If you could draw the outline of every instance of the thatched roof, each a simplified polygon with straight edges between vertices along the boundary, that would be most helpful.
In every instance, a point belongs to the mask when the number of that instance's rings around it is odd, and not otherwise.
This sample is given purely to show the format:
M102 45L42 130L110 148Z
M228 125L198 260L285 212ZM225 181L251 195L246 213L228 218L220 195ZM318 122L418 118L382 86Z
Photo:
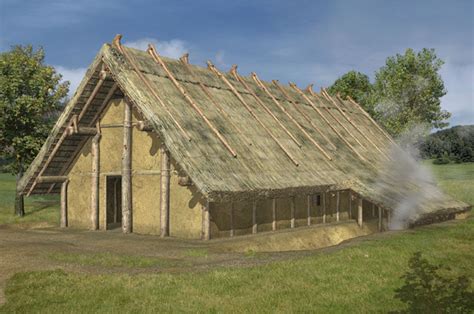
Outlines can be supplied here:
M104 67L110 74L88 107L88 111L81 123L93 126L95 118L114 83L120 88L114 94L123 94L152 125L161 138L179 167L190 177L202 195L211 201L274 196L285 196L324 190L351 189L384 208L393 208L407 190L397 182L386 179L385 185L394 185L391 195L379 193L372 183L387 170L380 166L387 160L391 141L354 102L307 90L299 91L294 87L261 81L256 77L220 72L212 66L208 68L187 64L186 59L176 60L152 55L147 52L121 46L117 41L115 45L105 44L98 54L73 98L67 106L41 151L20 183L24 193L36 193L57 192L58 188L49 184L33 183L40 172L44 175L62 175L66 172L77 149L86 140L78 135L61 139L64 130L73 114L80 112L98 82L100 69ZM464 207L468 205L443 196L441 201L425 206L431 210ZM61 145L55 145L60 139Z

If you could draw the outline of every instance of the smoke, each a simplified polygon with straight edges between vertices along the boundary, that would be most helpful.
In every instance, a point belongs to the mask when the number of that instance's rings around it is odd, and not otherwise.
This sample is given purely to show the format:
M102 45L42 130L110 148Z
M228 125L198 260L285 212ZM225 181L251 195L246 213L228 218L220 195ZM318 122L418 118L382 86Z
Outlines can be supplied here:
M421 139L429 133L430 128L426 125L417 125L402 134L397 140L398 144L391 147L389 151L390 160L384 162L383 167L376 181L376 190L377 194L386 196L394 202L393 210L390 218L389 229L396 230L407 228L410 221L414 221L422 214L428 203L436 202L443 195L437 187L432 174L429 169L419 162L419 153L417 146Z

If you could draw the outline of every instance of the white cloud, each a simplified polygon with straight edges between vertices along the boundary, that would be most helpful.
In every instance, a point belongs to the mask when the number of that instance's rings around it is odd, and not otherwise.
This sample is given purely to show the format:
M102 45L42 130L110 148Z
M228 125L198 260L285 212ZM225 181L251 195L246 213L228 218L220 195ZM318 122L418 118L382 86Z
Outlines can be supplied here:
M451 125L464 124L474 124L474 91L472 87L474 86L474 64L455 64L447 61L440 71L441 76L444 80L447 93L441 100L442 108L452 113L452 117L450 119Z
M168 57L176 59L180 57L185 53L189 51L184 41L179 39L174 39L167 41L160 41L156 39L152 38L144 38L133 41L124 42L124 45L130 47L135 48L141 50L147 50L149 44L153 44L156 48L159 54Z
M62 66L54 66L54 67L58 73L60 73L63 77L62 76L62 81L68 81L70 82L69 91L69 96L72 97L84 76L87 70L87 68L70 68Z

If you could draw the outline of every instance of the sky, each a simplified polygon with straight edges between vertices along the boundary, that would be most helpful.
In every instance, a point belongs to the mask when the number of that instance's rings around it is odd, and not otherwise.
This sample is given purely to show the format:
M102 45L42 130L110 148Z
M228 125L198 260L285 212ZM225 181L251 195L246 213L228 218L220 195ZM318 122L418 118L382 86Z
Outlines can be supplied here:
M356 70L366 74L373 80L375 71L383 66L387 57L412 49L433 48L445 63L440 71L448 93L442 99L442 107L452 113L451 125L474 124L474 0L430 1L381 1L360 0L356 1L196 1L180 1L42 0L0 0L0 51L6 51L14 44L32 44L36 47L41 46L46 50L46 62L56 68L71 85L71 95L82 78L88 66L103 44L111 41L117 33L123 34L122 44L144 49L149 42L154 43L162 55L176 58L189 51L191 63L204 66L208 58L222 70L228 70L232 64L238 64L240 74L247 75L254 70L264 80L278 79L283 83L291 81L303 88L311 82L317 87L327 87L347 71Z

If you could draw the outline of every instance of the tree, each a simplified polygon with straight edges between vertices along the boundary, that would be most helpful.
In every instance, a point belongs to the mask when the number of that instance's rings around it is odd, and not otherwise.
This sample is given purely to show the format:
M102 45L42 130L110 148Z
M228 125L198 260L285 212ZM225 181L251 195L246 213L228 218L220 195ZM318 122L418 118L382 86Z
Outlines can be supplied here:
M371 116L375 117L376 113L374 110L373 91L373 87L370 81L368 76L362 73L355 71L350 71L337 79L328 89L328 91L331 95L335 95L340 94L344 98L349 96L362 106Z
M445 121L451 114L441 109L440 98L446 94L444 83L438 72L444 62L436 56L434 50L426 48L417 53L411 49L407 49L404 55L398 54L392 57L387 58L385 65L375 73L374 94L376 102L376 110L380 115L377 120L393 135L398 135L417 124L427 124L435 128L443 128L449 124Z
M15 46L8 52L0 53L0 138L1 158L11 161L7 167L10 172L17 175L17 192L15 204L15 214L24 216L23 196L18 193L18 182L26 168L37 154L48 134L68 93L69 82L60 83L61 75L57 73L53 67L44 64L45 51L41 48L35 51L32 46Z
M404 279L404 285L395 290L395 297L407 305L407 309L397 313L471 313L474 306L474 293L469 289L471 284L470 279L466 276L453 277L450 273L450 269L442 266L430 264L429 261L422 257L420 252L416 252L409 260L409 265L410 269L400 278Z

